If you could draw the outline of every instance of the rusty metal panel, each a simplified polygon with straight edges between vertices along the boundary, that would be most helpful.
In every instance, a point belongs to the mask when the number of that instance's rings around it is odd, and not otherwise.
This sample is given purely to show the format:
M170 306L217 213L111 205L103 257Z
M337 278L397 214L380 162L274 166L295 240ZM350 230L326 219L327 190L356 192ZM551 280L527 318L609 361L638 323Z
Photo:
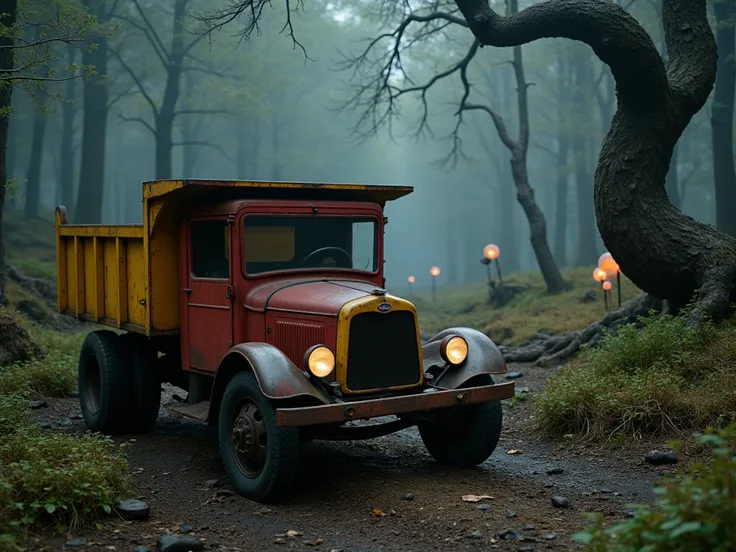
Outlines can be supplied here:
M304 426L346 422L351 420L366 419L395 414L427 411L443 408L489 402L513 397L515 393L514 381L492 385L416 394L362 401L349 402L327 405L296 408L278 408L276 414L278 426Z
M320 323L300 321L296 320L277 319L275 323L274 338L273 342L297 367L301 367L305 352L313 345L324 343L324 324Z
M145 290L144 245L142 241L126 240L126 279L128 283L127 298L128 319L129 323L138 326L145 327L146 313Z

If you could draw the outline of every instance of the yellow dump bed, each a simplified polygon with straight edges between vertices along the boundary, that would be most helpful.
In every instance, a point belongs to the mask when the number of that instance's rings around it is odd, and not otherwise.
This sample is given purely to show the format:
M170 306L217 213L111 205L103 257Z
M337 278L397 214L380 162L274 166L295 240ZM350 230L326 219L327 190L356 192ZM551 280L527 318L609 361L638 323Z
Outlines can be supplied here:
M365 201L383 205L388 201L404 196L413 191L410 187L307 183L205 180L164 180L143 183L143 223L139 225L68 225L65 208L58 207L56 213L58 311L62 313L93 322L148 335L176 334L179 330L179 221L182 213L203 202L221 199L283 199Z

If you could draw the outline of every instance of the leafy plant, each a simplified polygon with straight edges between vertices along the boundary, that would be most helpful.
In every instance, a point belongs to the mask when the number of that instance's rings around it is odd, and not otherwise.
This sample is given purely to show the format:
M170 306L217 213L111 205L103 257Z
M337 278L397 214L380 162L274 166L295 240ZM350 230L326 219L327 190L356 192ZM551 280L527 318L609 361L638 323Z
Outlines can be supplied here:
M700 464L692 466L684 476L670 480L662 487L656 490L660 497L653 506L639 506L631 519L616 524L604 529L600 515L594 518L595 522L589 529L576 535L577 540L586 544L586 549L592 552L726 552L736 549L736 454L731 444L736 440L736 424L719 431L709 430L698 439L701 445L712 447L712 458L710 466Z

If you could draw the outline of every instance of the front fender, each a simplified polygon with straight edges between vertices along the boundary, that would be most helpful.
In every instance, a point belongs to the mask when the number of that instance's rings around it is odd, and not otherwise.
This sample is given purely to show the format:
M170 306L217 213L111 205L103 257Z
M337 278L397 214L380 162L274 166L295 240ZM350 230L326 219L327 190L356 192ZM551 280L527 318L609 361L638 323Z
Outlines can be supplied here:
M236 373L247 370L253 371L263 395L271 399L285 399L304 398L312 405L328 404L329 400L319 389L312 384L302 371L297 368L279 349L266 343L242 343L231 348L221 362L216 375L211 394L209 418L211 424L218 418L221 401L228 383Z
M485 374L504 374L507 370L506 363L500 351L493 341L486 335L474 329L461 327L447 329L431 338L423 347L424 372L433 366L443 367L447 365L440 355L440 344L447 335L458 335L464 338L468 344L468 357L460 366L447 370L436 383L437 386L449 389L456 389L477 376Z

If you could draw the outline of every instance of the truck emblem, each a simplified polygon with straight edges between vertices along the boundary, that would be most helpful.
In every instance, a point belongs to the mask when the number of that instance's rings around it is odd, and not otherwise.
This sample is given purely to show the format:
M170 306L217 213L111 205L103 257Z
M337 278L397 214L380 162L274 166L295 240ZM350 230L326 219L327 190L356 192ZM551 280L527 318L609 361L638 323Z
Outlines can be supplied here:
M377 310L382 313L387 313L392 309L392 305L386 302L385 302L378 305Z

